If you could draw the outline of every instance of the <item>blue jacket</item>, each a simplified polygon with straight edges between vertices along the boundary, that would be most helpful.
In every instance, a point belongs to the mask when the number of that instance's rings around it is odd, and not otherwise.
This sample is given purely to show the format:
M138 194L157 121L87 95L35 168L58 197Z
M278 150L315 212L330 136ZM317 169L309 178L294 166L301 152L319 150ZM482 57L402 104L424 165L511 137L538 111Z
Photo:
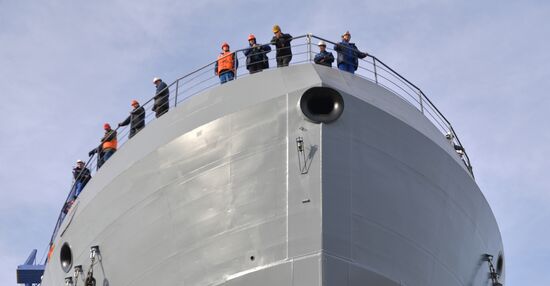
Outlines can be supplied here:
M360 52L353 42L351 43L343 41L334 46L334 50L338 52L337 59L337 64L339 65L342 63L353 66L356 71L358 67L358 58L364 58L369 54Z
M246 65L247 69L260 70L269 68L269 63L267 55L271 50L271 47L268 45L259 45L255 47L251 46L243 51L244 55L247 56Z
M333 62L334 62L334 57L332 53L325 50L325 51L319 53L315 56L314 61L317 64L324 65L330 67L331 67Z
M152 110L158 114L162 114L167 111L168 111L169 105L169 88L168 90L167 85L165 82L161 81L159 85L156 88L156 92L154 98L154 102Z

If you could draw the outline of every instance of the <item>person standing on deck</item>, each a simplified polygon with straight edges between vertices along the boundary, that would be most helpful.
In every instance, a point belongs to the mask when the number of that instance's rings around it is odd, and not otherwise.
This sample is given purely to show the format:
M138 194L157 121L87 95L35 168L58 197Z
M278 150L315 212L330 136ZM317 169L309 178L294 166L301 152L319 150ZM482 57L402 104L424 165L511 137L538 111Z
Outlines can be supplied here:
M228 43L224 42L222 45L222 52L218 56L215 66L214 70L215 74L219 76L221 84L223 84L234 79L236 75L236 71L238 67L238 59L235 53L230 52L230 47Z
M337 65L339 69L345 71L349 72L353 74L357 70L358 66L358 58L363 59L369 55L366 53L360 52L354 43L350 43L351 35L349 31L345 31L347 32L342 35L342 41L334 46L334 50L338 52L337 59Z
M74 198L78 197L79 195L82 191L85 186L91 178L91 173L89 169L85 167L85 163L81 160L77 160L76 165L72 170L73 174L74 182Z
M246 66L250 74L254 74L263 70L269 68L269 60L266 54L271 51L271 47L268 45L259 45L256 41L256 37L251 33L248 38L249 48L244 50L243 52L247 58L246 61Z
M163 82L160 78L156 77L152 80L156 87L156 92L154 98L154 104L152 110L157 114L155 114L158 119L161 116L169 110L169 90L166 83Z
M332 67L332 63L334 62L334 57L332 53L327 51L326 50L326 44L323 40L318 43L318 46L320 50L320 52L315 56L314 61L317 64L323 65L328 67Z
M105 122L104 127L105 133L101 140L101 144L89 152L89 156L93 156L94 154L98 153L97 167L98 169L116 152L117 148L117 134L116 130L112 130L110 124L106 123Z
M288 66L292 58L291 44L292 38L291 34L286 34L282 33L280 28L278 25L274 25L272 30L274 34L274 36L271 41L271 45L274 45L276 48L276 55L277 67L283 67Z
M124 126L130 125L129 140L142 129L144 128L145 124L145 109L141 106L137 100L132 100L131 105L133 109L128 117L122 122L118 124L119 127Z

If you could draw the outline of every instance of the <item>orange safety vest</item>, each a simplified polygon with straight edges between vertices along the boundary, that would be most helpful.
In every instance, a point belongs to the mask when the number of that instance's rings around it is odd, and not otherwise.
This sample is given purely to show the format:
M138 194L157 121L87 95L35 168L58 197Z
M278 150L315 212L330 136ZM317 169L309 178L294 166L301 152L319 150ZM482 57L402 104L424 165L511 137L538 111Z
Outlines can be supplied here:
M232 52L223 52L218 55L218 59L217 63L218 63L217 73L218 75L223 71L233 71L233 73L235 73L234 62L234 53Z
M117 148L117 141L116 134L112 141L107 141L103 142L102 148L103 150L110 149L116 150ZM115 131L110 131L113 132Z
M48 252L47 258L47 262L50 262L50 259L54 251L54 246L55 245L51 244Z

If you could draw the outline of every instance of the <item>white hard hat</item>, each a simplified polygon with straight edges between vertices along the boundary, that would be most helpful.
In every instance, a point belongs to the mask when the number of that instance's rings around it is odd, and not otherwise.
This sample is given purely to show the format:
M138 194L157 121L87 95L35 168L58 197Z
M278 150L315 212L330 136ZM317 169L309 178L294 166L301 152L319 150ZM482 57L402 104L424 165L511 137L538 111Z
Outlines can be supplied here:
M76 161L77 165L79 163L85 163L83 161L79 159L79 160Z
M318 42L318 46L326 46L326 43L325 42L321 40L321 41Z
M162 80L160 78L156 77L153 78L153 83L155 83L160 80Z

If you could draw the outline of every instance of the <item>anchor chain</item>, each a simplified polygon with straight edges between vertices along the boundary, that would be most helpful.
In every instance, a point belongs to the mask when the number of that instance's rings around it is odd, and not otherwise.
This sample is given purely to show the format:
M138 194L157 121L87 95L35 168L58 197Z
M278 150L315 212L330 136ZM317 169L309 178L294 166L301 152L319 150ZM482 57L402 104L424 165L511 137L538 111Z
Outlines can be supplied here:
M99 246L92 246L90 249L90 257L91 263L85 281L85 286L94 286L96 285L96 281L93 275L93 268L98 254L99 256Z
M503 284L499 282L500 275L499 274L495 269L495 268L492 261L493 261L493 256L489 254L484 254L484 260L488 262L490 274L489 276L490 276L492 284L492 286L503 286Z
M77 286L79 278L83 271L82 269L82 265L78 265L74 267L74 272L73 277L74 285L72 286Z

